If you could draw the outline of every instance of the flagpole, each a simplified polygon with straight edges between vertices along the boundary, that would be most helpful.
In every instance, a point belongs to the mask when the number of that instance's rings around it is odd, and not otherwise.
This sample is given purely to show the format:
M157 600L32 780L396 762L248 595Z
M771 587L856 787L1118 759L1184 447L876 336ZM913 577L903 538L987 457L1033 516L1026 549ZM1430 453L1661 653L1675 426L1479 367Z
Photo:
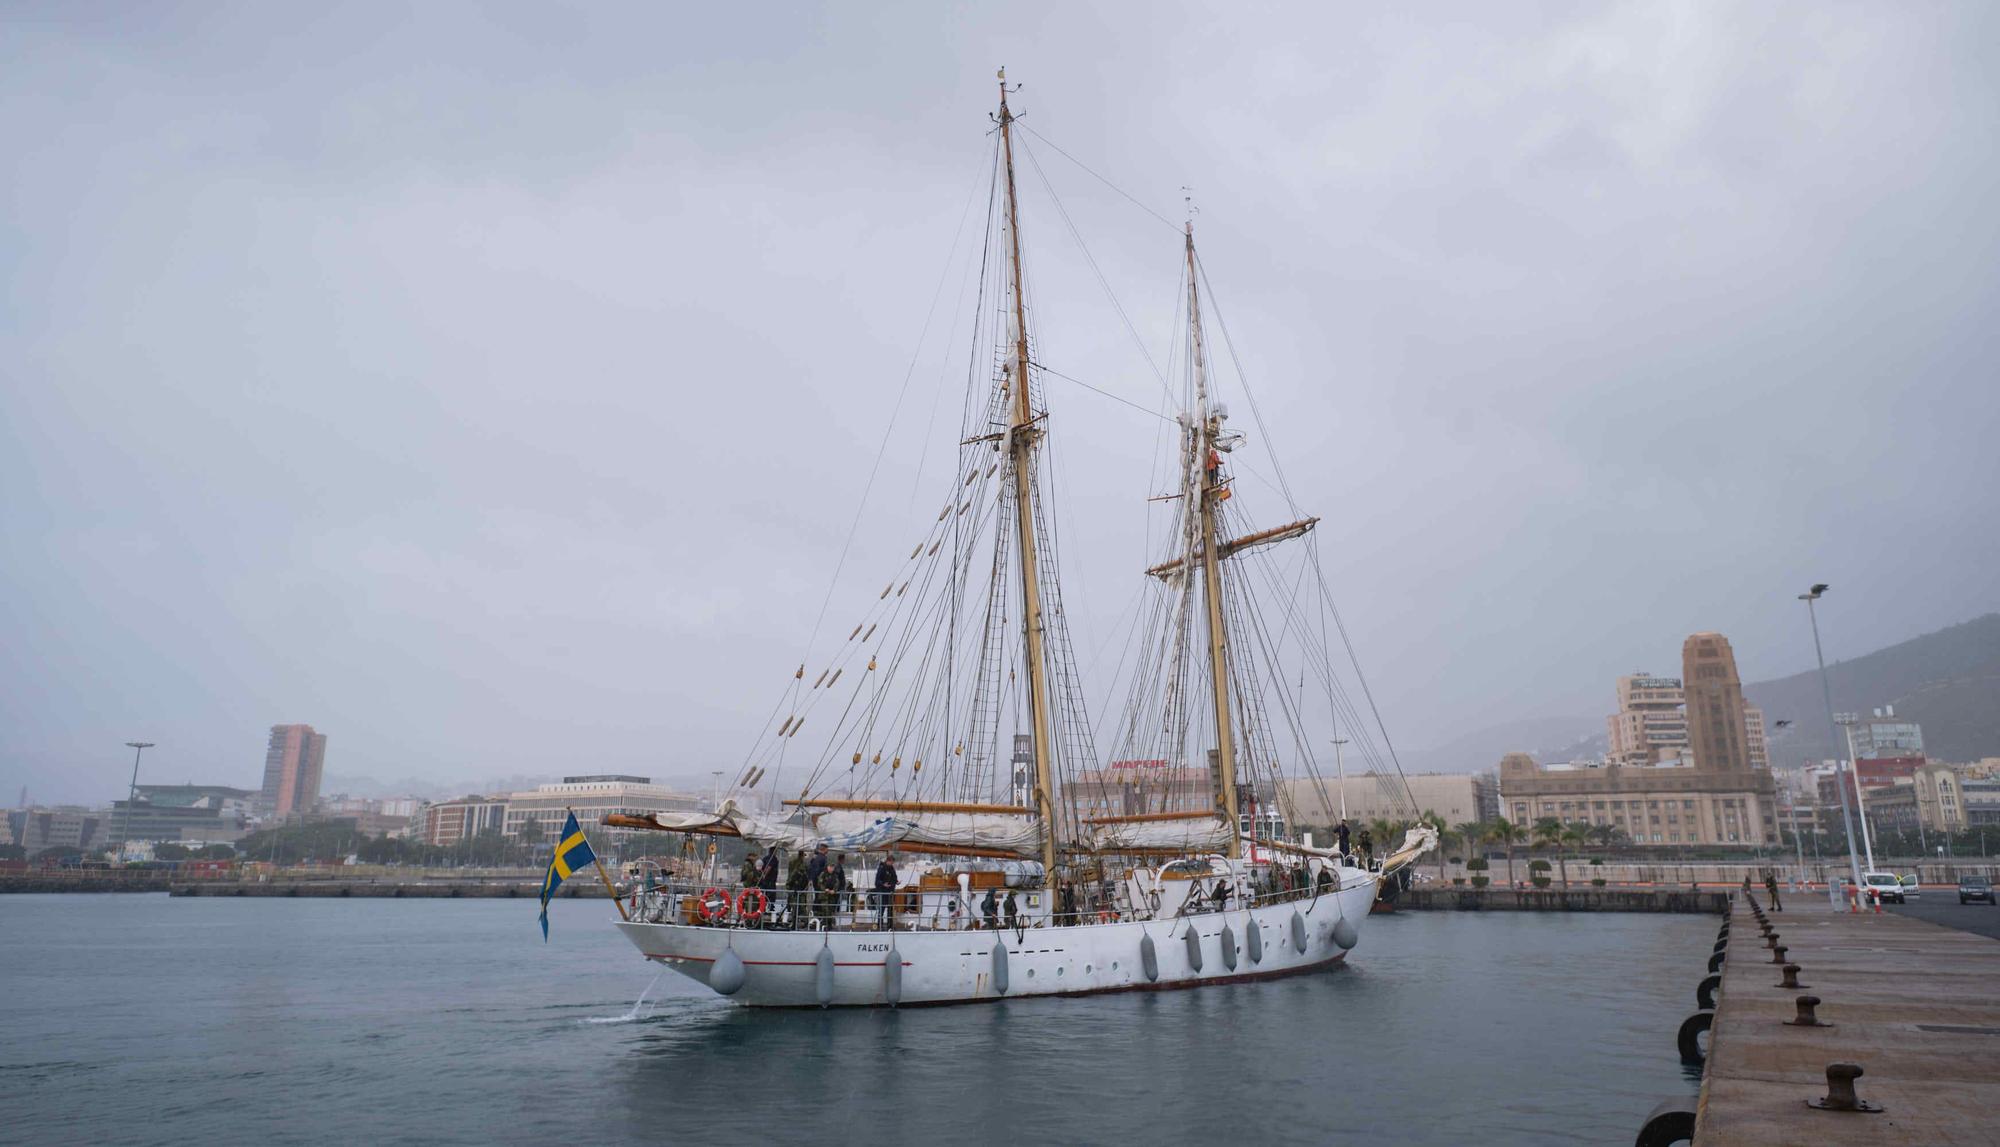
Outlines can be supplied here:
M593 862L612 901L624 921L629 922L630 916L612 884L604 867L601 858L597 858L593 848ZM574 815L574 809L566 809L570 814Z

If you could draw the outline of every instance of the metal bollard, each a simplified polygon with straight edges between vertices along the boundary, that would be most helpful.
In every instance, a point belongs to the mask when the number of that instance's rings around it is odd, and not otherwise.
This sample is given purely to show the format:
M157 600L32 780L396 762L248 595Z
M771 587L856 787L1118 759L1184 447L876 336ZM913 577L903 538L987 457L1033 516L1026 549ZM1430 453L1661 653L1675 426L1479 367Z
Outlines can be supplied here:
M1781 944L1773 949L1773 957L1770 963L1781 966L1787 962L1786 955L1789 949Z
M1777 987L1789 989L1797 989L1809 986L1798 982L1797 975L1802 970L1801 966L1794 963L1788 963L1783 966L1783 980Z
M1796 1014L1794 1020L1784 1021L1787 1026L1816 1027L1828 1027L1833 1026L1817 1019L1816 1008L1821 1002L1819 997L1811 995L1801 995L1796 998Z
M1779 938L1780 934L1774 931L1765 932L1765 946L1767 949L1775 947L1777 939Z
M1849 1063L1832 1063L1826 1067L1828 1094L1822 1098L1806 1100L1808 1106L1822 1110L1863 1113L1880 1113L1883 1109L1880 1105L1858 1099L1853 1081L1865 1073L1860 1065Z

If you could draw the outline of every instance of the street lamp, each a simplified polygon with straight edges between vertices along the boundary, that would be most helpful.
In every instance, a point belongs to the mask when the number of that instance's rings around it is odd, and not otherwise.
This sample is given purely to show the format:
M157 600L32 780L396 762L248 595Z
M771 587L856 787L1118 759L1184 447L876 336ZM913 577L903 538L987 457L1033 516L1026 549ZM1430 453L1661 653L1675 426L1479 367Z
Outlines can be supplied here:
M1853 728L1860 721L1855 713L1839 713L1834 715L1836 723L1845 730L1848 767L1854 778L1854 798L1856 802L1856 814L1860 823L1863 848L1868 871L1875 871L1876 865L1872 850L1872 837L1866 809L1866 801L1859 788L1858 765L1854 747Z
M134 767L128 793L128 799L120 828L118 848L118 859L123 862L129 831L130 816L136 800L136 785L140 760L145 748L154 747L154 743L133 741L125 743L127 747L133 747L135 751Z
M1824 583L1818 583L1811 586L1808 592L1797 596L1807 604L1824 700L1833 744L1838 752L1840 734L1831 699L1830 686L1824 662L1823 650L1817 626L1814 604L1830 587ZM1860 896L1861 886L1859 862L1854 846L1854 834L1847 785L1837 764L1836 774L1852 880L1856 896ZM1833 882L1829 880L1830 899L1838 906L1838 898L1833 895Z

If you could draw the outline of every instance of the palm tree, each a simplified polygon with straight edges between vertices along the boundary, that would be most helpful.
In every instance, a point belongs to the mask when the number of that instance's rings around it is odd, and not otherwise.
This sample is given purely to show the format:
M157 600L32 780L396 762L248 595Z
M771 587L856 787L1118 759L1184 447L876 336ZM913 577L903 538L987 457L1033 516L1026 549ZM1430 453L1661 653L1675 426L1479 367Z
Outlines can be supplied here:
M1562 877L1565 890L1569 887L1566 870L1566 851L1580 848L1586 842L1587 826L1578 825L1565 828L1560 839L1563 847L1563 853L1559 854L1559 862L1562 866Z
M1559 846L1565 825L1556 817L1545 817L1538 820L1533 827L1532 834L1535 847L1546 848ZM1567 887L1566 871L1563 884Z
M1496 843L1505 846L1510 888L1515 885L1514 853L1515 846L1524 836L1524 831L1503 816L1487 825L1483 838L1486 843Z
M1446 842L1452 835L1450 827L1443 817L1434 810L1425 809L1419 818L1419 823L1429 827L1436 833L1438 838L1437 857L1440 884L1445 880L1445 856Z

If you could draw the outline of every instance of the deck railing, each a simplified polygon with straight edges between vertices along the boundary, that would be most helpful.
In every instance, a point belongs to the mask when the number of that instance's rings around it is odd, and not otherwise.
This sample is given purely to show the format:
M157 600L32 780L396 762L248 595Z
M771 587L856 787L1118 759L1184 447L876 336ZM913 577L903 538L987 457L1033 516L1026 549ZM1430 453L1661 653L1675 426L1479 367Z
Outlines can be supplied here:
M1332 893L1338 884L1330 877L1295 888L1281 881L1257 880L1248 890L1236 884L1219 900L1214 879L1197 879L1195 891L1183 899L1142 893L1134 904L1126 885L1078 884L1076 911L1009 918L1002 907L990 921L981 911L984 889L974 889L968 901L954 889L901 888L882 894L866 888L837 891L748 888L732 882L664 882L626 892L624 908L632 921L766 930L909 931L958 931L982 929L995 922L1000 929L1174 918L1289 901L1312 901ZM1025 889L997 890L1021 894Z

